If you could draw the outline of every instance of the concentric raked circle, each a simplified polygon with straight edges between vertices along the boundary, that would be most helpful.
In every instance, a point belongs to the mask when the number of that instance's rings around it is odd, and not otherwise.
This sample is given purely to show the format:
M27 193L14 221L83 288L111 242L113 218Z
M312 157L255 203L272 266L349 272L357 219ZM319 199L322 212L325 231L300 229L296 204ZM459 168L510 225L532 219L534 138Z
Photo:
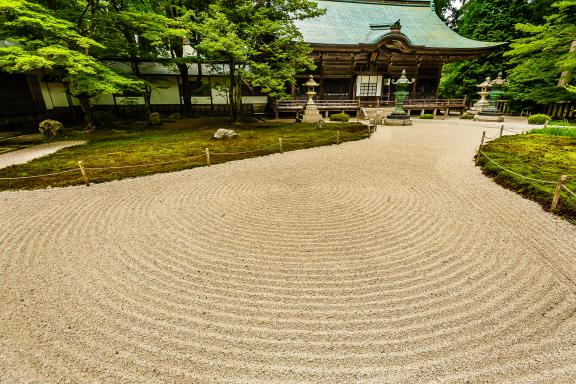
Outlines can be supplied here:
M296 383L573 382L576 378L576 303L576 228L483 177L471 161L480 130L449 123L396 128L382 128L369 140L264 157L188 171L84 187L0 194L0 383L190 383L213 382L246 383Z

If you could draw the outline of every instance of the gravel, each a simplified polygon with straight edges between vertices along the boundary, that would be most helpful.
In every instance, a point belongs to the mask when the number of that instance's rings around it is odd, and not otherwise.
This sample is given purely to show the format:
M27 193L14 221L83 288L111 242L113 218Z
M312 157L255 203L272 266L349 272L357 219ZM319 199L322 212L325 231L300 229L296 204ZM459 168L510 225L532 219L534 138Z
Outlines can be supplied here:
M576 382L576 227L546 212L536 204L496 185L474 166L473 157L484 126L492 136L498 127L457 120L419 122L411 127L380 127L372 139L233 162L204 168L83 187L0 193L0 383L385 383Z

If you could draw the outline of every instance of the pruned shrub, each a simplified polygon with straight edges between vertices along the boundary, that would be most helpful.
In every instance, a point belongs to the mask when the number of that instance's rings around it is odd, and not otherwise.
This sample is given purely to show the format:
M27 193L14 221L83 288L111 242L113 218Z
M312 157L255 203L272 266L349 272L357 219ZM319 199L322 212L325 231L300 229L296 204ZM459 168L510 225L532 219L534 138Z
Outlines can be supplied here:
M350 115L347 114L343 112L342 113L336 114L331 115L330 118L332 121L343 122L348 122L350 119Z
M158 112L154 112L149 114L149 123L152 125L159 125L161 124L161 120L160 115Z
M458 118L468 120L472 120L474 119L474 115L469 113L466 113L462 115Z
M533 114L535 115L531 115L528 119L528 123L531 124L544 124L548 121L551 120L551 117L545 114Z
M61 122L54 120L49 119L42 121L39 125L39 130L42 135L46 138L51 138L56 137L63 136L64 132L64 127Z
M419 116L419 119L434 119L434 115L430 114L423 114Z

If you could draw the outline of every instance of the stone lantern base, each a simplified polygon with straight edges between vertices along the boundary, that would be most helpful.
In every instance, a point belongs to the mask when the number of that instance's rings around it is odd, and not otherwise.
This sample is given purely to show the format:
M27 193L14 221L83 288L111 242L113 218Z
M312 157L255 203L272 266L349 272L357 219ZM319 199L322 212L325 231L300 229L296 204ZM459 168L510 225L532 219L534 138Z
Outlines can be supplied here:
M322 116L315 104L308 104L305 106L304 113L302 119L303 124L304 123L318 123L321 119L322 121Z
M389 115L384 119L384 124L390 126L407 126L412 125L412 121L407 113L393 113Z
M474 116L474 121L487 122L504 122L504 116L499 112L487 112L483 111L485 112L480 112Z

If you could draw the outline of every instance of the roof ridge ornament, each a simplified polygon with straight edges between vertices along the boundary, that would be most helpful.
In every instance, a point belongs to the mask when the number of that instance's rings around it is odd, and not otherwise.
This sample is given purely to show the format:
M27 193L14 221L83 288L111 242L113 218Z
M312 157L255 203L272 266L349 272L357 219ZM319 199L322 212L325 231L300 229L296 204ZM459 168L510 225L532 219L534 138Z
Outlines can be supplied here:
M391 25L390 30L394 32L398 32L400 31L402 27L400 23L400 19L399 19Z

